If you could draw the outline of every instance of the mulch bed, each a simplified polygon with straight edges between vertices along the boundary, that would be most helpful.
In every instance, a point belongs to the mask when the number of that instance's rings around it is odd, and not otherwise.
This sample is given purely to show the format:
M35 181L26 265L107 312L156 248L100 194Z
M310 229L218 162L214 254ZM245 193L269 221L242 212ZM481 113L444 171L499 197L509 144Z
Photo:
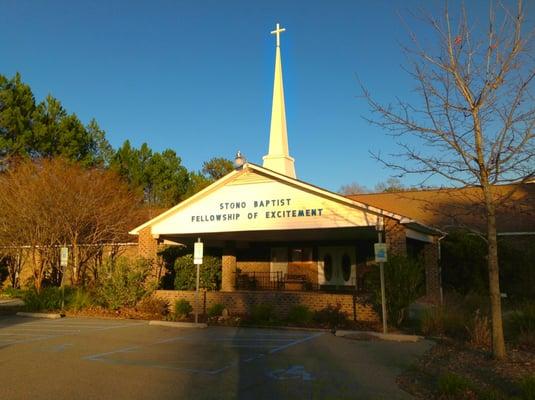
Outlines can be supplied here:
M437 399L442 400L451 398L439 393L437 385L440 377L447 373L453 373L469 380L472 388L453 398L464 399L505 399L519 395L517 382L525 376L535 376L535 352L508 347L506 361L497 361L493 359L489 351L484 349L477 349L449 339L439 339L436 345L406 371L398 377L398 384L404 390L410 393L418 399Z

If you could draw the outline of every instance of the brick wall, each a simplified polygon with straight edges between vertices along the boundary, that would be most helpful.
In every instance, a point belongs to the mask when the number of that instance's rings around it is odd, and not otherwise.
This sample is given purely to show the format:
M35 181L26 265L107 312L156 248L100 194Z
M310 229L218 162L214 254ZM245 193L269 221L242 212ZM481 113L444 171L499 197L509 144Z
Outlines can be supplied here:
M226 291L235 291L235 283L236 281L235 274L237 266L236 259L236 253L234 248L230 247L223 248L222 265L222 275L221 290Z
M291 292L279 291L275 292L245 291L226 292L222 291L200 291L199 296L199 313L203 313L214 304L223 304L233 315L244 315L249 314L253 306L259 304L271 304L274 308L276 313L282 317L286 316L291 308L300 304L305 305L313 311L321 310L329 305L335 306L340 303L343 312L347 314L349 318L353 318L353 296L349 294L341 294L310 292ZM156 297L167 300L172 306L177 299L184 299L190 302L193 307L195 291L168 291L160 290L155 292ZM378 316L370 304L366 304L357 299L356 308L357 320L364 321L379 321Z
M395 220L389 218L385 218L385 242L387 245L389 254L396 255L405 256L407 255L406 234L405 227Z
M441 286L440 271L438 263L438 245L436 240L432 243L426 243L423 248L422 255L425 267L426 283L426 300L430 302L437 303L441 303Z
M151 230L151 226L145 228L139 232L138 243L138 252L139 256L144 258L149 259L155 260L157 258L158 244L156 239L152 235Z
M237 268L238 268L243 272L270 272L270 262L262 261L237 261Z

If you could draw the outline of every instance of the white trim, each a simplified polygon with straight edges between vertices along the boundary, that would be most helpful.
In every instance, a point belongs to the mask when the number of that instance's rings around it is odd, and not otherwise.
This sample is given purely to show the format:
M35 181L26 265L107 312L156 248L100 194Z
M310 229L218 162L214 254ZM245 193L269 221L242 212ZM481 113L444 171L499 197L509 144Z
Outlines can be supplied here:
M420 232L414 231L413 229L407 228L406 229L406 237L408 238L417 240L429 243L433 243L433 236L431 235L424 234Z
M251 163L247 163L239 170L233 171L194 195L166 211L143 224L128 232L133 235L138 235L141 230L173 214L181 209L212 191L226 184L248 170L254 171L262 175L275 179L311 192L346 205L358 208L364 211L398 220L402 224L406 224L413 223L426 229L440 233L442 232L434 228L429 227L412 219L378 208L350 199L346 197L298 180L260 166Z

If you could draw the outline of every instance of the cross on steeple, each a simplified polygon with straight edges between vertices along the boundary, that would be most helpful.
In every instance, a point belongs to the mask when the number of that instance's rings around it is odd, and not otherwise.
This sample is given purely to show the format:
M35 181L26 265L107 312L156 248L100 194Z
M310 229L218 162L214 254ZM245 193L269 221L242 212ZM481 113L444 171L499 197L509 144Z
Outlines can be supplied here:
M271 34L275 34L276 36L277 41L276 46L279 47L280 47L280 33L284 32L285 30L285 28L280 28L280 24L278 22L276 25L276 29L273 31L271 31Z

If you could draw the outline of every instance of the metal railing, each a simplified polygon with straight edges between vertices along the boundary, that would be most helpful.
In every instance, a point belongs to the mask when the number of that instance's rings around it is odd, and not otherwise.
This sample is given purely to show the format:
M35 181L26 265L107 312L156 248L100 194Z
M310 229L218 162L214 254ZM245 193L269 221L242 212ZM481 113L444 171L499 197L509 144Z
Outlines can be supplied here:
M315 291L338 292L355 292L354 279L351 285L320 285L314 282L310 282L306 275L296 274L287 274L280 271L275 272L255 271L251 271L245 272L241 271L235 273L235 289L240 290L281 291Z

